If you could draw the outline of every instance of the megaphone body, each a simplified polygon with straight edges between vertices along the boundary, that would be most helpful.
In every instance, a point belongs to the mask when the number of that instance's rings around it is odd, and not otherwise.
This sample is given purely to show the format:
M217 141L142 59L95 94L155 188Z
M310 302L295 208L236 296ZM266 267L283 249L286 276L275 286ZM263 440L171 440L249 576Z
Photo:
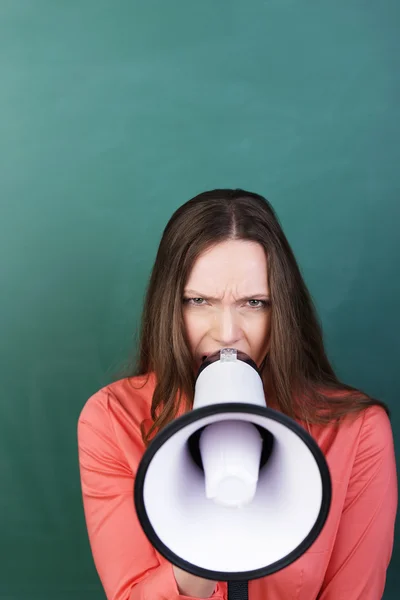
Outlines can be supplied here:
M300 557L318 537L328 516L331 499L331 481L327 463L318 445L303 427L285 415L266 406L263 384L256 366L247 356L232 349L223 349L201 365L196 381L193 410L175 419L155 437L143 455L136 474L134 496L136 511L143 530L151 543L168 561L193 574L206 579L228 581L251 580L271 574L287 566Z

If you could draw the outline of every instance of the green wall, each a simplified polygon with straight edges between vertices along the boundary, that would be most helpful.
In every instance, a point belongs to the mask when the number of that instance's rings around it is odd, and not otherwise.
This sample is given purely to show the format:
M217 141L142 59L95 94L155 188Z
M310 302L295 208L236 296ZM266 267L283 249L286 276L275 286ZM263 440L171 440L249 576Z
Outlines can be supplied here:
M123 362L132 355L144 290L161 233L174 209L200 191L219 186L248 188L266 195L275 206L320 311L330 356L341 377L389 403L399 453L400 409L398 404L399 322L399 223L400 45L398 0L269 0L169 0L56 0L1 0L0 5L0 235L1 313L0 375L1 397L0 442L0 599L87 600L104 598L90 555L81 503L76 442L76 420L88 396L115 378ZM400 536L399 532L384 599L395 599L400 582Z

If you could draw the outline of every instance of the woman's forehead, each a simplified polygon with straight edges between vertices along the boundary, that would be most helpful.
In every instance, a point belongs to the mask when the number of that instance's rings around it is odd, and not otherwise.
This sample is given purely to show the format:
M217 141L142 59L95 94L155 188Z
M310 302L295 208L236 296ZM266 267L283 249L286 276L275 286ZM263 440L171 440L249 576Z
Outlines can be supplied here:
M201 285L203 293L218 295L229 288L239 293L249 293L249 288L254 288L255 293L268 293L267 268L267 263L264 249L258 243L239 240L229 240L213 247L200 255L194 264L186 284L185 288L195 288Z

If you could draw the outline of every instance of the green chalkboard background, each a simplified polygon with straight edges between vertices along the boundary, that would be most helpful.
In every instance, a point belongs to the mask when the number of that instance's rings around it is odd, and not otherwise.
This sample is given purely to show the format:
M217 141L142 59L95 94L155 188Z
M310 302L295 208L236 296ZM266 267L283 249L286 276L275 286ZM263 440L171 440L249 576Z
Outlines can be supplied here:
M399 453L400 410L398 389L400 318L399 253L400 249L399 148L400 124L400 5L398 0L201 0L0 0L0 271L1 283L0 342L1 417L0 422L0 599L5 600L95 600L104 598L91 557L82 510L76 446L76 422L87 397L120 375L120 368L135 351L135 337L145 288L162 230L174 209L198 192L215 187L242 187L265 194L275 206L321 314L329 355L343 379L386 401L391 407L396 446ZM400 536L398 532L384 599L397 599L400 582Z

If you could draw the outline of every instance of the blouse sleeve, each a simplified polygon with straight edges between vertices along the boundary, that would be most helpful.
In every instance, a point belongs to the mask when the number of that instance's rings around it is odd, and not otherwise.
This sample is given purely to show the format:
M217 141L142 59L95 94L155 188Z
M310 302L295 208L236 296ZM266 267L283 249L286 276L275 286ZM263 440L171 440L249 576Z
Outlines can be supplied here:
M171 564L167 562L160 564L154 549L144 534L136 514L133 496L134 475L118 443L108 409L108 395L103 389L88 400L80 416L78 423L78 441L79 463L84 512L93 559L108 600L195 600L179 593ZM138 431L131 431L132 441L137 443L138 462L143 451ZM216 581L216 589L211 600L223 600L222 590Z
M357 452L350 480L346 499L334 546L322 588L318 600L381 600L384 592L386 573L392 554L395 520L398 500L396 467L392 432L389 418L381 407L367 408L364 414Z

